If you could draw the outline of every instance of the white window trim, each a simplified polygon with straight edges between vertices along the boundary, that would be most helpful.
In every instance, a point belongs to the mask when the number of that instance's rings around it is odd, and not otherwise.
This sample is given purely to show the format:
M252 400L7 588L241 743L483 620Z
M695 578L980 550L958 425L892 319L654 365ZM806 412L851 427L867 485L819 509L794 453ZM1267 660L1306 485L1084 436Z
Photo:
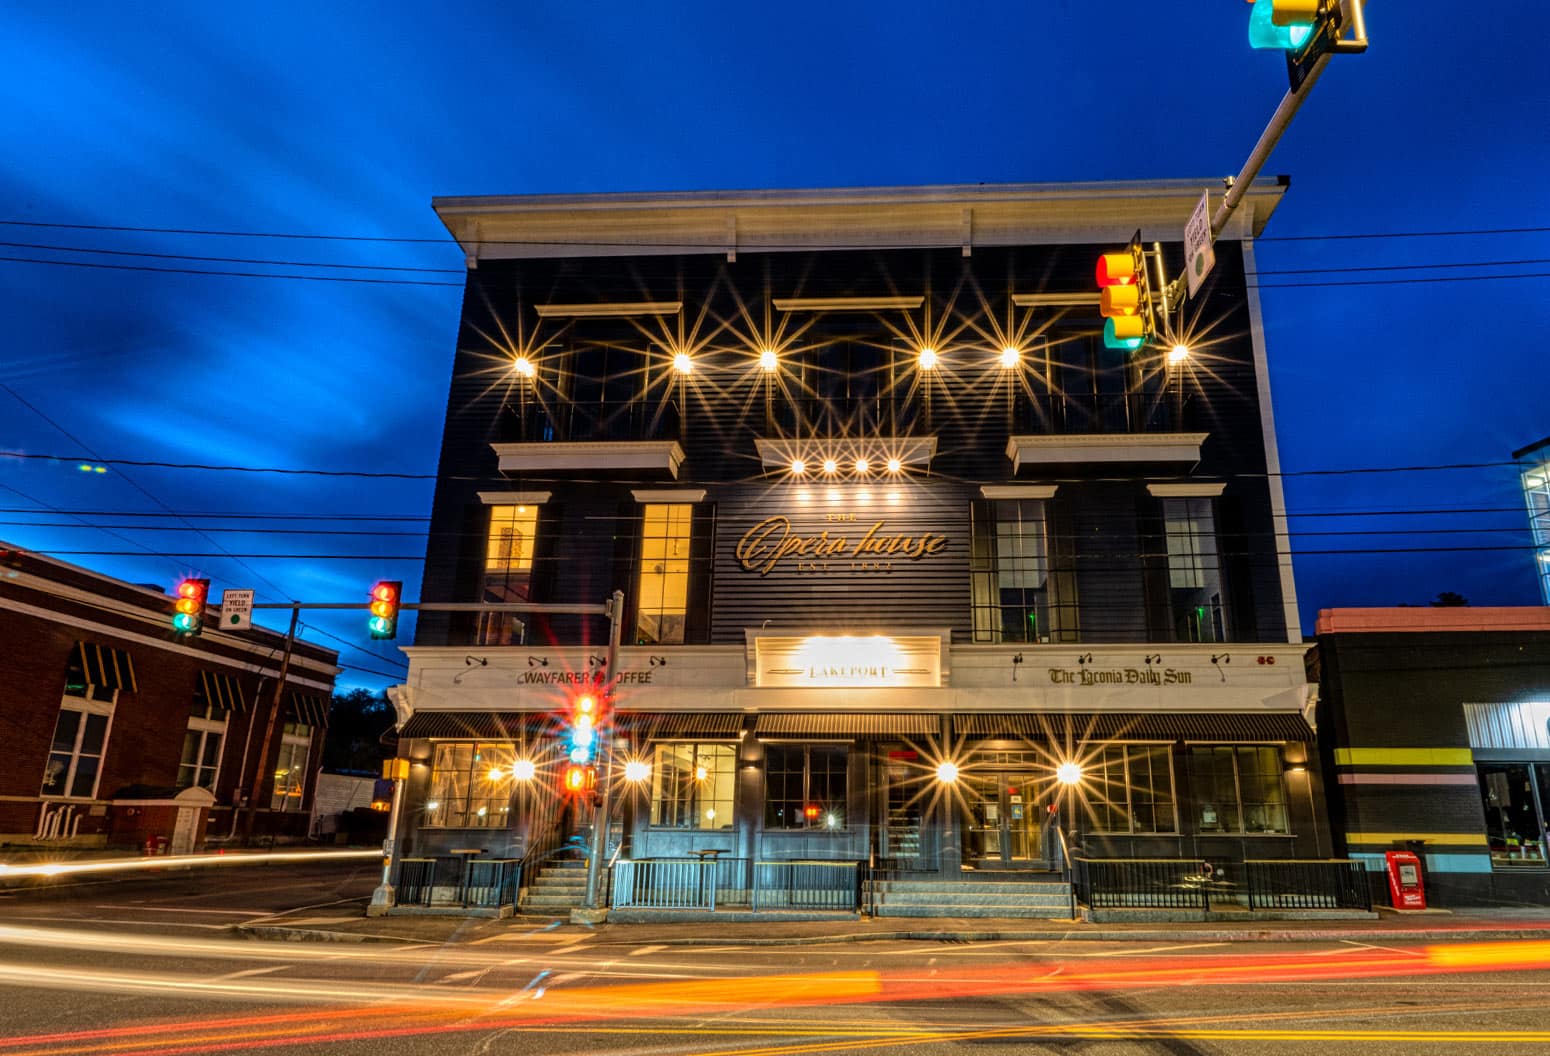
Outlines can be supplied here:
M981 493L984 498L992 500L1011 500L1016 499L1047 500L1053 498L1059 485L1025 485L1021 484L1003 485L987 485L981 486Z
M703 502L707 494L706 489L633 489L632 495L637 503L644 505L651 504L663 505L694 504Z
M219 784L227 743L231 713L227 710L221 720L216 720L191 716L188 723L187 730L201 732L201 750L196 759L203 758L204 736L214 732L220 736L220 745L209 790L213 793ZM180 787L205 787L197 783L198 772L202 768L196 760L194 766L196 781L194 785ZM180 778L183 765L180 760L179 773Z
M547 491L480 491L477 496L484 505L505 506L513 505L520 506L530 505L535 506L546 504L553 493Z
M80 712L84 715L94 714L107 716L107 724L104 730L101 750L97 757L98 765L89 796L47 794L40 791L40 799L47 801L89 802L97 798L113 729L113 721L119 690L114 688L112 701L104 701L67 694L62 695L59 711L71 710ZM74 784L75 768L81 754L80 745L85 733L86 725L84 717L77 730L71 753L71 763L66 772L63 787L67 790ZM49 749L45 756L45 767L49 756L54 754L51 738ZM58 712L55 716L57 730ZM92 687L88 683L88 693Z
M1225 482L1210 483L1202 482L1200 483L1148 484L1146 489L1153 497L1164 498L1220 497L1225 489Z

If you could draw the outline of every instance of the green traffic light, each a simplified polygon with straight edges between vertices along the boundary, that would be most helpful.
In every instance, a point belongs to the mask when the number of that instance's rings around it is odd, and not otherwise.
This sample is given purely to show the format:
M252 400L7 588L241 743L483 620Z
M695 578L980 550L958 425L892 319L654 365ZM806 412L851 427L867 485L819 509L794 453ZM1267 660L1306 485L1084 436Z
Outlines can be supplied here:
M1115 321L1112 317L1105 320L1104 333L1105 346L1112 349L1120 349L1128 351L1134 351L1142 347L1145 343L1145 337L1125 338L1119 337L1116 333Z
M198 626L198 622L195 616L188 614L180 613L173 617L173 625L175 630L184 633L192 632Z
M1306 43L1314 28L1312 21L1280 25L1276 24L1275 15L1276 0L1255 0L1249 23L1249 42L1254 49L1297 50Z

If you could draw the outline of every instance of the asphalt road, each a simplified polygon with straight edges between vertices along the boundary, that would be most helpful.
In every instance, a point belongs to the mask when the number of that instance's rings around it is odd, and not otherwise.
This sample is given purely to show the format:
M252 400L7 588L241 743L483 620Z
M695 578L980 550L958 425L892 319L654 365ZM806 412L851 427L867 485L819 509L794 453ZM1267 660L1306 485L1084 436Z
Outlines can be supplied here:
M1288 943L888 942L772 947L642 945L621 929L483 927L472 942L361 944L250 941L232 937L228 926L291 911L288 921L356 915L376 876L368 863L285 868L257 867L94 884L47 895L0 896L0 1056L99 1056L280 1050L290 1053L560 1053L761 1056L828 1052L923 1053L1401 1053L1550 1052L1550 943L1524 942L1389 947L1359 942Z

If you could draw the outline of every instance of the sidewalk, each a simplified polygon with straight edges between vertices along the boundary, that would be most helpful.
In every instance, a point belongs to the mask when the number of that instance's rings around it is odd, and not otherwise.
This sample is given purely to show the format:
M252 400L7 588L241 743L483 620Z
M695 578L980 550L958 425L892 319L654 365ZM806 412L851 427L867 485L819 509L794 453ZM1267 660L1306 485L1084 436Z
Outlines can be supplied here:
M536 917L516 917L503 920L424 916L330 919L277 917L234 927L236 934L268 941L379 942L402 944L528 944L561 946L585 941L593 945L772 946L879 941L1030 941L1187 942L1348 941L1374 943L1421 943L1523 939L1550 940L1550 908L1527 909L1469 909L1403 914L1384 909L1376 920L1336 921L1219 922L1168 924L1083 923L1063 920L959 918L868 918L827 921L720 921L705 923L611 923L589 926Z

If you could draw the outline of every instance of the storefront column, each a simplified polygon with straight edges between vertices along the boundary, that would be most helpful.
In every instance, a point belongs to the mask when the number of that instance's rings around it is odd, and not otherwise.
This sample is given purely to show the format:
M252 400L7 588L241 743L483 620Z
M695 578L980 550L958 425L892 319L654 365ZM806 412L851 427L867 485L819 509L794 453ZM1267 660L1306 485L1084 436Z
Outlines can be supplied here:
M737 811L733 834L733 855L748 862L745 882L752 883L754 864L760 855L765 804L764 745L750 732L745 732L738 747L736 782Z

